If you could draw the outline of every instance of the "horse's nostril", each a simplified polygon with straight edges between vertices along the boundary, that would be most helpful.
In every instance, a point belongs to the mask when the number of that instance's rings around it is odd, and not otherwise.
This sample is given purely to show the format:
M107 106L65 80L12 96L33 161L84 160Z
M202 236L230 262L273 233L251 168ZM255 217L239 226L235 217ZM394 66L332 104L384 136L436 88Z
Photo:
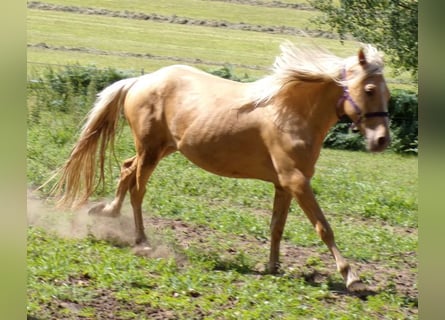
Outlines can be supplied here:
M384 137L379 137L377 140L377 144L380 146L384 146L386 143L387 139Z

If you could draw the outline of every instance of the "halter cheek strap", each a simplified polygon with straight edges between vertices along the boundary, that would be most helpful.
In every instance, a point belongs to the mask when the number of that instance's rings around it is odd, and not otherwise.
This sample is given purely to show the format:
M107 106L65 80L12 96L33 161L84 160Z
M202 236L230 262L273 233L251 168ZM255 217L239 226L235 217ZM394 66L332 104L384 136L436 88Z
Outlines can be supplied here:
M389 113L381 111L377 112L368 112L363 115L360 108L350 95L348 87L344 85L342 85L343 90L343 94L340 98L337 104L336 109L337 115L339 119L341 116L339 110L346 100L352 105L357 115L357 120L353 121L352 127L357 127L362 122L364 118L387 117L389 117ZM342 76L343 80L346 80L346 71L344 67L342 71Z
M336 111L337 111L337 115L340 119L340 111L339 111L341 107L344 103L346 101L350 102L350 103L353 107L358 117L356 121L353 122L357 125L362 121L362 114L360 109L356 102L351 97L349 92L348 87L343 85L342 87L343 89L343 93L342 97L338 100ZM343 72L344 74L344 69Z

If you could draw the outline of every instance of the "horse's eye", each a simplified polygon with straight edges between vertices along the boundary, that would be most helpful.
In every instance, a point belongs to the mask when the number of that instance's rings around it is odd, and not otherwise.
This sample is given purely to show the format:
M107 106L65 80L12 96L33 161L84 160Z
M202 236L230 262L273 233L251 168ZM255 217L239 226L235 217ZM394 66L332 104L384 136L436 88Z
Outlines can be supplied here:
M373 84L367 84L364 89L365 91L368 96L372 96L374 94L376 86Z

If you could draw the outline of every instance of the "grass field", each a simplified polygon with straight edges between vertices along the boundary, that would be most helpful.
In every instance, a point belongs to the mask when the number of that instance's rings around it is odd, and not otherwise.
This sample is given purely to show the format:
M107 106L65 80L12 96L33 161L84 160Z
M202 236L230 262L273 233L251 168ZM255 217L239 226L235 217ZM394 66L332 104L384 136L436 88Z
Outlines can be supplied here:
M206 69L215 65L234 65L235 73L240 75L247 74L252 77L264 76L278 52L278 45L287 39L300 44L315 43L341 56L348 56L356 53L359 44L352 41L345 41L343 45L337 40L324 37L313 37L305 36L300 32L310 32L314 26L310 19L317 13L312 11L250 5L219 1L168 1L152 2L132 1L127 3L104 1L85 2L80 0L66 1L46 1L47 10L30 9L27 19L28 33L28 59L30 72L46 64L63 65L79 62L93 64L99 67L113 67L118 69L150 72L160 67L174 63L187 63ZM170 23L136 19L134 13L154 14L169 17L177 16L206 21L226 22L238 24L243 23L266 30L272 26L276 26L274 33L245 31L242 25L237 25L233 28L203 26L184 23ZM388 81L392 87L416 89L408 75L404 74L395 78L387 67ZM280 26L296 28L292 34L282 33ZM100 10L109 10L113 12L122 13L124 17L103 14ZM86 7L96 9L96 13L81 11ZM51 6L62 6L70 9L64 11ZM46 48L32 46L44 43ZM135 58L135 54L144 55Z
M85 115L94 97L79 97L78 108L70 113L48 109L33 110L35 100L30 95L27 172L30 192L28 198L28 316L33 319L418 319L417 258L417 194L417 157L405 157L388 152L377 154L322 149L312 184L320 204L333 228L340 249L358 271L369 291L367 296L357 296L346 291L329 253L298 206L293 203L285 231L281 253L281 275L274 276L263 273L268 256L270 212L272 208L273 186L260 181L221 178L197 168L177 153L161 162L150 181L144 203L144 222L152 250L138 250L133 247L133 223L129 203L125 204L123 215L119 219L93 218L85 213L94 202L112 197L118 173L117 164L108 173L105 189L94 196L86 207L74 212L64 212L43 201L47 188L40 193L30 191L46 180L54 169L66 159ZM196 19L223 20L273 26L284 24L303 29L308 15L317 13L301 10L277 8L276 2L266 1L272 8L249 0L250 5L220 1L135 1L122 2L100 1L51 1L46 3L73 7L74 12L28 9L28 60L43 65L29 64L29 75L39 74L45 65L76 63L128 70L150 70L172 63L172 58L209 69L232 63L237 73L262 76L278 51L278 44L284 39L315 42L342 56L354 53L357 45L348 41L343 47L335 40L323 38L308 38L224 28L137 20L129 18L81 14L75 11L82 7L183 16ZM119 161L133 155L132 139L127 126L117 140L116 154Z
M281 25L302 28L313 28L314 24L309 20L319 13L315 11L299 10L293 10L286 8L279 8L248 5L219 1L211 1L193 0L183 1L179 0L157 1L149 1L136 0L121 2L115 2L103 0L90 1L84 0L49 0L44 3L68 6L78 6L82 7L106 9L117 11L123 11L144 13L148 14L153 13L170 16L174 15L196 19L214 20L218 21L222 20L235 23L246 22L253 24L268 26Z
M128 203L121 218L115 221L94 220L86 215L86 209L71 213L59 212L30 199L28 251L28 312L40 319L49 317L73 319L82 318L102 319L113 313L113 319L143 319L153 317L172 319L301 319L415 319L417 315L417 225L416 220L417 158L404 158L392 154L374 155L341 151L323 150L314 184L318 197L336 233L339 246L358 270L373 294L364 299L348 294L329 254L298 207L293 204L285 232L282 251L282 273L279 277L262 274L268 255L268 229L272 199L272 186L259 181L227 179L208 174L190 164L179 155L171 156L161 163L150 182L144 206L146 227L152 249L147 257L137 255L131 247L133 225ZM369 175L369 167L381 169L374 175ZM336 168L332 163L345 163Z

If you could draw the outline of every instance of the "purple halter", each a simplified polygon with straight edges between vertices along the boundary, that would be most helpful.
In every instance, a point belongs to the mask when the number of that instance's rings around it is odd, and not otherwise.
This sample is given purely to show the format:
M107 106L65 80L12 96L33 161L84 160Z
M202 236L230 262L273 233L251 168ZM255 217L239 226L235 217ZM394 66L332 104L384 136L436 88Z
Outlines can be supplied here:
M350 102L354 109L358 117L356 121L354 121L351 125L351 129L357 129L358 125L362 122L363 118L385 117L389 117L389 113L381 111L382 112L369 112L362 115L361 109L360 108L350 95L348 87L344 85L342 85L343 90L343 94L341 98L339 100L336 107L337 115L340 119L339 109L344 102L346 101ZM342 71L342 76L343 80L346 80L346 71L344 67Z

